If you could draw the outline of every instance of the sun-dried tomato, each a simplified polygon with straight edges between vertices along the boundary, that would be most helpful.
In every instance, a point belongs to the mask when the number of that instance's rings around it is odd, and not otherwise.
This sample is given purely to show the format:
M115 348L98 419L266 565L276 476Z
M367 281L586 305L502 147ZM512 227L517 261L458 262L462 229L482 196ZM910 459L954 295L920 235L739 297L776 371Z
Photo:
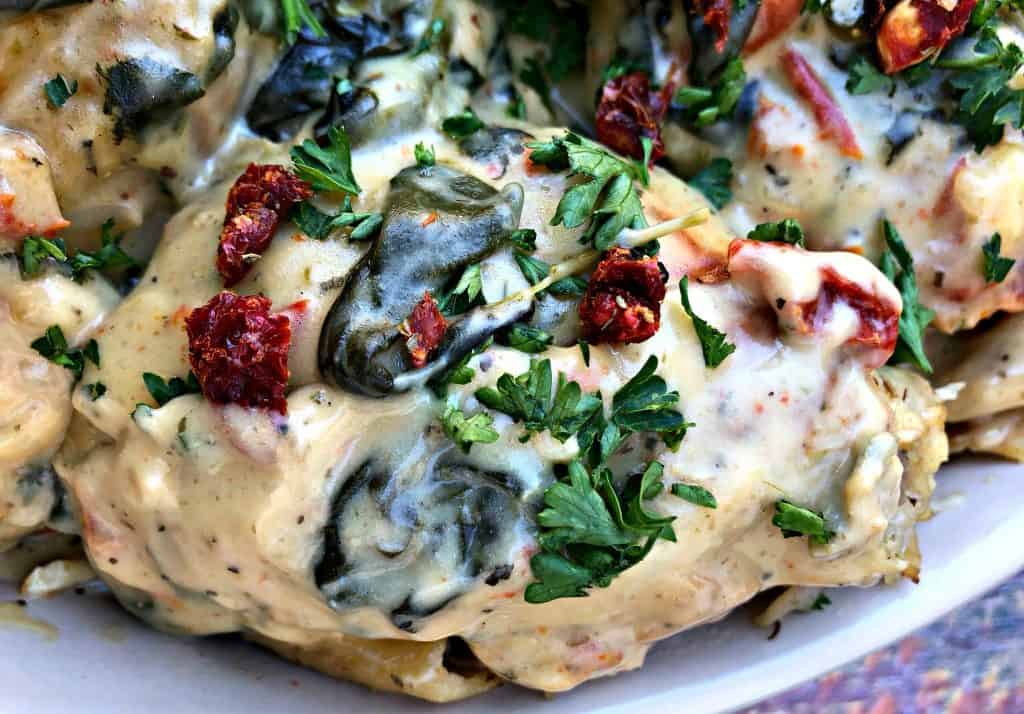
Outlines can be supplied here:
M654 335L660 327L660 307L666 293L665 283L667 274L664 268L655 258L634 256L629 250L622 248L611 248L590 276L586 293L580 303L579 312L584 340L592 344L609 343L633 343L645 341Z
M219 404L235 404L247 407L267 408L282 415L288 413L285 392L289 377L287 357L291 338L291 325L287 315L270 313L271 301L264 296L242 296L223 290L204 305L193 310L186 319L186 328L189 340L189 361L207 400Z
M400 332L407 337L406 344L412 365L417 368L421 368L427 364L431 355L441 342L444 336L448 326L447 322L430 292L425 292L421 300L417 303L409 317L400 325Z
M711 29L715 36L715 49L720 53L724 51L729 34L733 0L695 0L694 5L695 12L701 15L706 26Z
M605 84L596 114L596 134L601 142L623 155L639 159L643 157L642 137L647 137L652 141L651 162L656 161L664 155L665 150L661 135L660 125L668 106L668 98L671 93L670 84L658 91L652 91L648 76L643 72L636 72L611 79Z
M799 94L811 107L814 114L816 123L822 135L835 141L843 155L858 160L863 158L863 153L859 146L854 133L840 107L827 88L804 57L793 48L787 47L783 52L781 57L783 69L787 77Z
M225 219L218 248L217 267L226 287L231 287L244 278L251 268L252 258L266 250L280 222L286 218L294 204L309 198L313 194L310 185L279 165L250 164L232 187L227 197Z
M885 14L879 29L876 42L883 69L889 75L921 62L941 50L950 40L963 33L978 0L959 0L952 9L946 9L949 3L938 0L901 0Z
M775 39L792 26L800 16L805 0L763 0L758 8L754 23L743 47L744 54L752 54Z

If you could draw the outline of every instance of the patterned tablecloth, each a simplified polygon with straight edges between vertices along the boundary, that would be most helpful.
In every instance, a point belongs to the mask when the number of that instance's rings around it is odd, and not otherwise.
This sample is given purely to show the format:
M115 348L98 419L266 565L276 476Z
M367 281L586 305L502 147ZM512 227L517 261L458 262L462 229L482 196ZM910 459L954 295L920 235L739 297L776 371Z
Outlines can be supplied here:
M961 608L940 621L909 636L898 643L746 710L743 714L938 714L1024 714L1024 576L1024 571L980 599Z

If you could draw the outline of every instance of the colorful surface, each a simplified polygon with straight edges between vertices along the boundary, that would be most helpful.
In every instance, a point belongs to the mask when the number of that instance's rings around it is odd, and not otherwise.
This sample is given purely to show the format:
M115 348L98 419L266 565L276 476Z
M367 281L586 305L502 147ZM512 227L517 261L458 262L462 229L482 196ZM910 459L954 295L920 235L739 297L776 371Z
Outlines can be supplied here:
M949 616L887 648L746 710L742 714L1015 714L1024 712L1024 572L979 599L957 610Z

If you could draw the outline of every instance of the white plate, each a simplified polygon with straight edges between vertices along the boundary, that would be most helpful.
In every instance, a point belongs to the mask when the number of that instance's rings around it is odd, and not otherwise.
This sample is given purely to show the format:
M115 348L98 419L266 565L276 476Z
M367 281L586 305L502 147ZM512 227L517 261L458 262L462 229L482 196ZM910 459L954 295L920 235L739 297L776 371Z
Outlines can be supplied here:
M584 685L573 692L550 699L510 686L444 710L460 714L521 712L530 714L639 711L699 713L729 710L776 693L895 640L997 584L1024 566L1024 502L1021 498L1024 466L975 460L948 465L939 476L938 502L956 502L920 528L924 561L920 586L905 583L889 588L829 591L834 604L824 612L790 617L774 641L749 624L745 613L662 642L641 670ZM388 695L380 695L297 668L233 638L175 639L149 630L102 598L69 595L30 605L30 613L59 627L57 641L46 641L33 633L1 629L0 690L3 711L39 714L112 712L222 712L314 714L440 711L436 707ZM0 595L9 600L14 594L6 589Z

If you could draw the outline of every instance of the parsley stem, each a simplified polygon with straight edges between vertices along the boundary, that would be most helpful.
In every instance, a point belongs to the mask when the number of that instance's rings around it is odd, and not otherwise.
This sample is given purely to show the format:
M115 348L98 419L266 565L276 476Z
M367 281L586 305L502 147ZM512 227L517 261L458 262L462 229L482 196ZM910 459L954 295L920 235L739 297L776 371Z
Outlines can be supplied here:
M642 229L625 229L618 235L618 245L630 248L637 247L679 230L683 230L700 225L707 221L710 216L710 210L702 207L684 216L670 219Z

